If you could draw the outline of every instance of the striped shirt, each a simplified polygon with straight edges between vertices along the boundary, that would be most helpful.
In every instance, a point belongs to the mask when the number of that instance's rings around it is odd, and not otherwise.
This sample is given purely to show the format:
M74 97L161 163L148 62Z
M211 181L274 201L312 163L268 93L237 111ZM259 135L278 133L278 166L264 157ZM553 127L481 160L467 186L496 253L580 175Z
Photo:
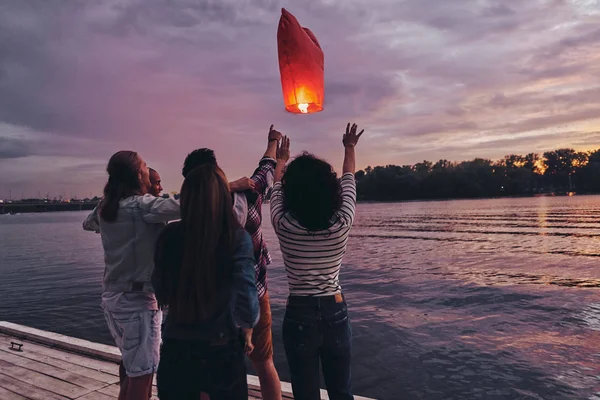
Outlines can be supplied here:
M284 197L281 183L276 183L273 188L270 205L272 224L278 237L288 278L290 294L305 296L323 296L341 293L341 287L339 281L339 275L342 259L345 253L349 234L355 214L356 198L356 183L353 173L345 173L341 179L341 185L342 207L332 216L330 229L315 232L306 230L289 212L284 211Z

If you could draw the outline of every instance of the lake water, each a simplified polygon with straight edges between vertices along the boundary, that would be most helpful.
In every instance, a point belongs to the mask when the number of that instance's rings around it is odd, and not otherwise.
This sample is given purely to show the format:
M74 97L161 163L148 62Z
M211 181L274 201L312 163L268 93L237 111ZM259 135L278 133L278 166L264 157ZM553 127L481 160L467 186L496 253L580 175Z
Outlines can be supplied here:
M356 394L388 399L600 399L600 196L567 197L359 205L341 277L349 305L354 334L353 383ZM100 342L112 343L99 306L103 268L103 256L99 235L82 231L81 222L87 213L73 212L0 216L0 319ZM290 381L281 340L281 323L288 290L277 242L268 223L265 234L274 259L269 271L274 324L275 360L282 379Z

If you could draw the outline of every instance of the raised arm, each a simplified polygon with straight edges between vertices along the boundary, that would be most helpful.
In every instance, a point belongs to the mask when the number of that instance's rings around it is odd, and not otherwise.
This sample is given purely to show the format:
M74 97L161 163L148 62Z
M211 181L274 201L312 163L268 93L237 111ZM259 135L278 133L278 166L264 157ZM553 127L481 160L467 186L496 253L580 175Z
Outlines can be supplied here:
M267 149L263 157L267 157L275 160L277 153L279 139L280 141L283 135L278 131L274 129L274 125L271 125L269 130L268 139Z
M338 215L348 226L352 226L355 215L356 199L356 183L354 175L355 171L355 147L364 130L357 134L357 125L349 123L346 128L346 132L343 137L343 142L345 150L345 154L343 168L343 173L341 181L341 185L342 191L341 195L342 203Z
M276 156L277 158L277 162L275 170L275 175L274 179L275 183L281 182L284 172L286 164L290 157L290 141L287 136L283 136L280 144L277 150Z
M285 166L290 157L290 143L289 138L283 136L280 144L277 150L277 162L275 170L275 182L271 196L270 203L271 217L271 221L274 228L277 232L279 222L284 215L284 200L281 181L284 173Z
M231 192L240 192L248 190L251 190L262 195L265 195L268 189L272 186L276 155L277 154L278 142L281 138L281 133L274 129L272 124L269 130L267 148L259 163L258 167L254 172L251 178L244 177L230 183L230 188Z
M355 147L359 139L364 132L364 129L357 134L357 125L348 123L346 128L346 132L343 137L343 144L345 149L345 153L343 165L343 174L349 173L354 174L356 169Z

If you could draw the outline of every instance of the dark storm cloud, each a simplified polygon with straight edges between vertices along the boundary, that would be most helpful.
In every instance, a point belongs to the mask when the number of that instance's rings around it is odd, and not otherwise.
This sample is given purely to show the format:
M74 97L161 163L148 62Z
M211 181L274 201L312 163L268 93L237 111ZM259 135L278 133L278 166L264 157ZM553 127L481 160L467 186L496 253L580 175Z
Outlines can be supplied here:
M32 154L31 153L30 149L26 142L17 139L2 137L0 137L0 160L5 159L11 159L25 157Z

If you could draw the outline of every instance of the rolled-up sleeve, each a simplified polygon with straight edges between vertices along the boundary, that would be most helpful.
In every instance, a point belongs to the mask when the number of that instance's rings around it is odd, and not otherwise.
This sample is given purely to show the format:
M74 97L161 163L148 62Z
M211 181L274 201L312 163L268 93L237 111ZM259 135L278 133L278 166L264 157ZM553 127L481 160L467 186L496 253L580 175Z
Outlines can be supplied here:
M234 307L238 325L243 328L251 328L255 326L259 318L259 311L258 294L256 286L254 265L253 248L250 236L244 231L240 231L238 242L234 256L234 274L233 278L234 292L235 297L234 302Z
M267 191L273 184L274 176L274 172L276 164L275 160L269 157L264 157L260 160L258 168L254 172L251 178L254 181L255 185L254 191L262 196L266 195Z
M83 222L83 229L86 231L90 231L98 233L100 233L100 229L98 215L98 206L96 206L93 210L86 218Z
M143 212L143 219L149 223L164 223L175 220L180 219L180 205L179 201L169 198L161 198L150 195L146 195L140 198L140 206Z

